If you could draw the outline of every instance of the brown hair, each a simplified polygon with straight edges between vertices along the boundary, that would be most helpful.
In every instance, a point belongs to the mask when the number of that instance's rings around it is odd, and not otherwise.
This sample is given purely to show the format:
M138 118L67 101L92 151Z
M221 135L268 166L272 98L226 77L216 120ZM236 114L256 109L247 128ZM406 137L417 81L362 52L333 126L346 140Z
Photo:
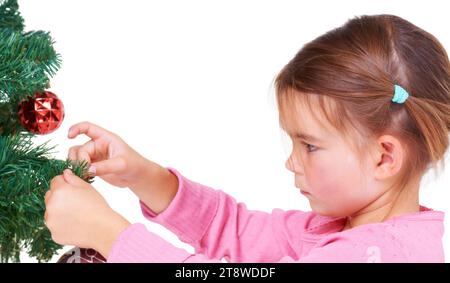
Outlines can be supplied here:
M411 177L420 176L428 170L431 164L435 169L440 159L444 168L444 155L449 144L450 116L450 64L446 51L434 36L400 17L389 15L365 15L348 20L343 26L330 31L306 44L282 70L275 79L275 92L280 115L280 124L283 129L286 119L296 119L288 116L286 110L297 98L305 99L309 104L313 99L320 104L319 109L333 126L342 133L345 138L353 144L362 157L364 144L383 134L391 134L403 142L406 153L406 159L397 182L401 187L405 186ZM395 84L402 86L410 95L404 104L391 103ZM350 134L356 131L359 135Z

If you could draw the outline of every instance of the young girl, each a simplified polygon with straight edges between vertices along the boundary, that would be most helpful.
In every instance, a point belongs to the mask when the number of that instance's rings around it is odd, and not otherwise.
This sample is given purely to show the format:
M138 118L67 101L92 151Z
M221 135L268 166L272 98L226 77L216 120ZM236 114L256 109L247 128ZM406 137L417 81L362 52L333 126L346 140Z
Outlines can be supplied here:
M88 143L70 149L68 158L88 161L91 165L91 172L113 185L130 188L139 198L143 214L149 220L165 226L182 240L195 248L195 255L176 247L146 229L143 224L132 224L111 209L95 189L68 170L53 179L46 200L46 223L57 243L97 249L109 262L219 262L223 258L230 262L444 262L442 241L444 213L421 206L418 197L421 178L431 167L435 168L443 159L447 148L450 125L450 66L448 57L442 45L430 34L401 18L389 15L357 17L305 45L277 76L275 83L281 126L292 138L293 148L285 167L295 174L295 184L310 202L312 212L275 209L270 213L248 210L245 205L223 192L190 180L175 169L162 167L138 154L117 135L88 122L76 124L69 131L69 139L84 133L92 139Z

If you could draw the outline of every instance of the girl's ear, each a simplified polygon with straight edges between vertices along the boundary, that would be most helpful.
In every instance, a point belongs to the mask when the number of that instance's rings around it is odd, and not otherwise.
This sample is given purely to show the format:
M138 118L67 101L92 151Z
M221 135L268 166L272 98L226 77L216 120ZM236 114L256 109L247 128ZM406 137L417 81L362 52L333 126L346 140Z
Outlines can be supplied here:
M390 135L382 135L377 139L375 149L376 162L375 167L375 178L379 180L384 180L396 175L400 170L402 166L404 158L405 153L404 149L402 145L398 139Z

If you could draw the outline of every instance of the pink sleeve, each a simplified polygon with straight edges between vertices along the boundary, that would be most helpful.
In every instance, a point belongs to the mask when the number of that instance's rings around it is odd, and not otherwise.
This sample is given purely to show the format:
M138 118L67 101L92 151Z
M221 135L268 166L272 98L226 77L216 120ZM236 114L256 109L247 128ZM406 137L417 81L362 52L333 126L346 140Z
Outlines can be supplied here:
M137 263L150 262L165 263L172 262L195 263L210 262L221 263L219 259L209 257L202 253L190 254L186 251L173 245L152 232L148 231L144 224L132 224L119 235L110 252L107 261L109 263ZM299 259L286 255L274 261L280 263L312 263L335 262L381 262L382 258L380 248L376 246L367 246L360 242L343 238L332 241L324 246L315 249L306 256ZM405 262L405 258L394 254L394 257L384 255L384 261L389 262ZM268 262L263 258L262 260L252 260L252 262Z
M205 262L218 263L222 262L217 259L212 259L202 254L190 254L186 251L173 245L155 234L147 230L144 224L137 223L131 225L120 234L113 246L109 254L107 261L109 263L147 263L151 262L156 263L174 263L178 262L189 263L200 263ZM282 258L280 262L294 262L294 260L287 256Z
M203 254L209 259L220 259L224 258L229 262L276 262L285 256L295 260L300 257L302 244L300 242L300 237L310 218L310 213L295 210L285 211L276 208L270 213L248 210L244 203L237 203L235 199L220 190L216 190L192 181L184 177L176 170L172 168L166 168L178 177L179 183L178 192L166 210L157 215L141 202L140 203L144 216L151 221L161 224L177 235L181 241L192 245L195 249L196 254Z
M162 238L146 229L145 225L137 223L132 225L131 225L120 234L112 248L107 259L107 263L140 263L151 262L158 263L181 262L219 262L221 261L208 259L204 255L200 254L193 255L182 249L176 247Z

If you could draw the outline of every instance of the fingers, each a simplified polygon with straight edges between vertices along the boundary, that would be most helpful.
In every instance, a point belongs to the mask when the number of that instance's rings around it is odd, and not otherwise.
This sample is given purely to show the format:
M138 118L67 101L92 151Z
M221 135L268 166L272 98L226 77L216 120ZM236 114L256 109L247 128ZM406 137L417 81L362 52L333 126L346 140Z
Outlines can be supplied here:
M47 207L49 203L49 199L50 199L52 193L51 190L48 190L45 194L45 198L44 196L45 202L44 200L46 207ZM47 210L46 208L44 215L44 219L45 223L47 222L48 214Z
M78 159L78 151L81 146L79 144L78 146L74 146L69 149L68 157L69 159L74 161Z
M62 175L58 175L53 178L50 183L50 190L54 190L63 185L66 183Z
M51 190L49 190L45 193L44 200L45 198L45 203L48 203L48 201L52 193Z
M110 159L97 162L93 163L92 164L90 169L91 173L96 174L94 175L100 176L108 174L122 172L126 170L127 165L125 161L122 157L116 157Z
M67 184L66 183L62 175L58 175L53 178L50 183L50 187L45 194L44 199L44 200L46 207L47 208L49 204L50 199L54 192L56 190L61 186L65 184ZM47 222L48 214L46 209L44 216L44 219L45 223Z
M44 215L45 226L46 225L47 227L48 215L47 209L50 204L50 200L55 191L60 189L67 184L66 180L64 179L63 175L56 175L50 182L50 187L47 191L44 196L44 200L46 208Z
M72 139L81 134L84 134L93 139L97 139L107 134L111 134L110 132L102 128L101 127L89 122L82 122L74 125L70 127L68 134L68 138Z
M65 169L62 175L58 175L53 178L50 182L50 187L47 191L44 196L45 202L47 203L49 199L55 191L64 186L68 184L73 186L80 187L91 187L91 185L76 175L69 169Z
M90 165L91 161L95 158L95 142L92 140L90 140L81 146L75 146L70 148L69 151L68 157L72 160L80 160L80 161L84 160L88 162Z
M90 140L80 147L77 152L77 159L80 160L85 160L90 164L92 159L96 158L95 157L95 142L92 140Z
M76 175L69 169L65 169L63 173L63 177L66 182L71 185L78 187L84 187L89 188L91 187L89 183L85 182L84 180L80 178Z

